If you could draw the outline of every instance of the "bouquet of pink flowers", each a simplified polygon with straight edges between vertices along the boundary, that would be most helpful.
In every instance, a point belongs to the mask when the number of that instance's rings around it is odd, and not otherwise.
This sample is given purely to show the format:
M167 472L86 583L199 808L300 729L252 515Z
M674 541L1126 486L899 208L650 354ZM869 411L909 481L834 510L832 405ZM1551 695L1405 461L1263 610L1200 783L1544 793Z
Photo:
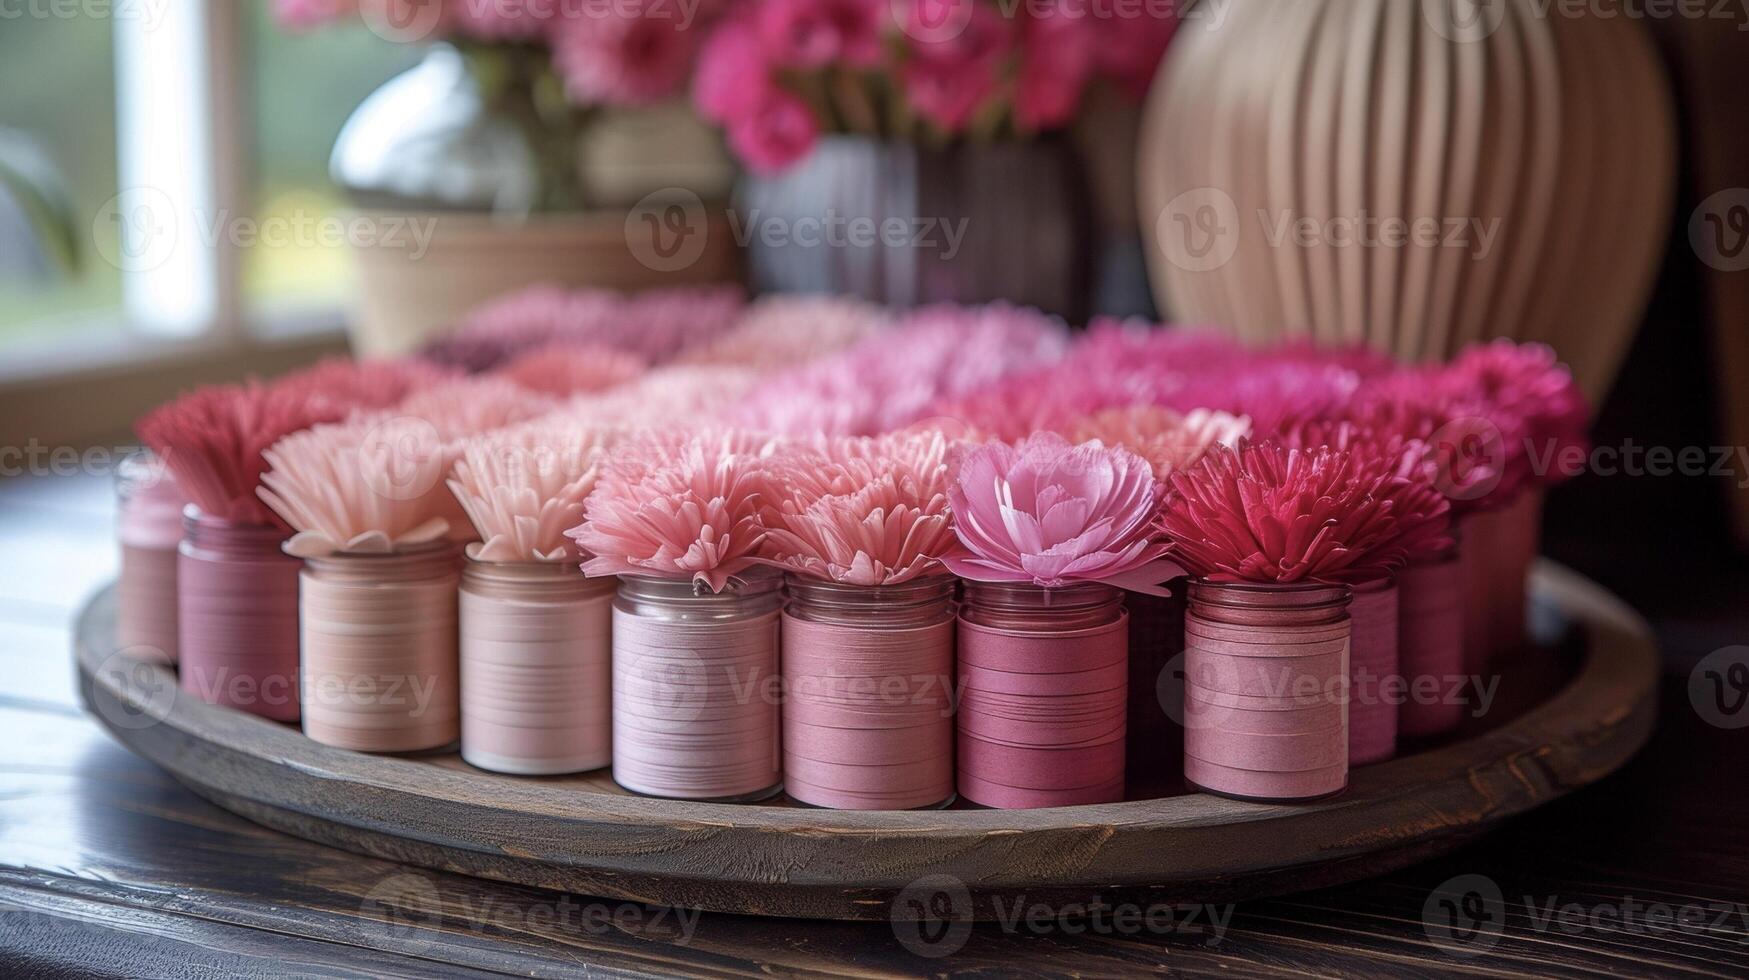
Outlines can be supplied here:
M1106 81L1138 99L1145 91L1177 23L1177 0L1137 4L1116 0L739 0L719 19L702 44L693 84L694 101L702 116L725 126L731 147L750 169L777 172L806 156L820 132L839 131L894 139L1021 138L1063 127L1073 119L1089 86Z

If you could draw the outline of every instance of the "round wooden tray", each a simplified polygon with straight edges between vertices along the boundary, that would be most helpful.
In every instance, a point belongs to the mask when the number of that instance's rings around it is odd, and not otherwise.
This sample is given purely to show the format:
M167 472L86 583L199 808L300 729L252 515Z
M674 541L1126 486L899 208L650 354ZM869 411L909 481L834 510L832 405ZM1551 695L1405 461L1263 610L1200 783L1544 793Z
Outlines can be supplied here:
M926 812L839 812L788 805L729 805L656 800L626 795L604 774L545 779L508 778L472 769L453 755L377 757L321 746L293 728L177 695L173 672L114 654L114 594L100 594L81 614L75 641L80 683L86 705L120 741L214 803L269 827L346 849L433 868L610 898L733 912L828 918L886 918L896 897L922 877L958 879L973 914L986 918L1015 901L1221 902L1323 886L1375 875L1447 850L1491 825L1608 775L1644 744L1654 723L1658 658L1646 625L1619 600L1565 569L1544 562L1532 583L1542 643L1508 669L1487 724L1493 726L1356 771L1345 794L1308 805L1264 805L1196 795L1024 812L963 808Z

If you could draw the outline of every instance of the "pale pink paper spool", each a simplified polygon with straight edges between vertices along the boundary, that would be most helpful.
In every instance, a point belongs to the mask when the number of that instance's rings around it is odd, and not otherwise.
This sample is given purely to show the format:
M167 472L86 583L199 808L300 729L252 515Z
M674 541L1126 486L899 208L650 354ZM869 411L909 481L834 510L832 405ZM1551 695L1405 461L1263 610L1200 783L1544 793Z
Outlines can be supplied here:
M961 796L983 805L1006 808L1028 808L1116 802L1123 796L1128 685L1128 625L1118 589L1090 583L1050 591L1029 584L966 582L966 601L959 618L958 790Z
M1320 584L1280 585L1191 582L1185 624L1185 778L1194 789L1226 796L1271 801L1310 799L1336 793L1346 786L1349 747L1348 660L1352 632L1347 610L1351 597L1346 587Z
M1401 734L1416 737L1440 735L1459 726L1466 706L1455 696L1466 673L1464 667L1464 633L1463 570L1455 553L1434 560L1410 565L1399 577L1399 647L1401 667L1409 692L1398 715Z
M735 801L761 799L782 790L780 703L779 617L783 602L781 575L759 569L736 579L721 593L712 593L687 581L624 575L613 608L613 777L622 787L640 794L671 798Z
M303 563L279 550L286 533L271 525L236 524L204 516L191 504L186 510L177 570L179 676L181 689L205 701L288 722L299 719L299 607L298 576Z
M183 534L183 511L189 502L163 464L149 451L127 457L117 469L119 568L117 583L117 646L137 658L158 663L176 663L179 641L177 584L178 550Z
M1353 599L1348 609L1352 633L1349 660L1349 766L1354 767L1386 760L1395 756L1402 682L1398 643L1398 588L1391 579L1379 579L1352 587Z
M887 586L853 586L793 575L787 577L789 603L783 618L784 737L785 787L789 797L811 805L840 809L909 809L944 805L954 796L954 737L953 704L955 622L953 604L956 581L940 575Z
M457 740L460 722L457 614L460 554L455 546L445 543L387 555L334 555L308 559L301 581L303 731L313 740L340 748L379 753L411 752L441 748Z
M611 609L618 582L613 578L587 579L573 562L488 563L469 560L463 568L459 605L462 759L481 769L524 775L550 775L599 769L611 764L612 703Z

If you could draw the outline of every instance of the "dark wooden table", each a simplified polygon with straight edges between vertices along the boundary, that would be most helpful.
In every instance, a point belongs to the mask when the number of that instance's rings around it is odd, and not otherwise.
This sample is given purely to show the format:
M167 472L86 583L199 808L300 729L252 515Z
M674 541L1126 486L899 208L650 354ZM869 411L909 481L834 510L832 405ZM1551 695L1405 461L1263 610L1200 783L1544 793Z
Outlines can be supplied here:
M678 912L474 880L364 858L275 833L209 805L109 740L76 704L69 654L69 618L84 596L113 574L107 485L89 477L0 481L0 926L0 976L511 975L1127 975L1145 971L1228 975L1574 974L1743 976L1749 969L1749 732L1710 725L1690 706L1681 657L1667 682L1660 732L1628 770L1435 861L1363 884L1211 910L1025 909L1015 922L935 935L904 925L788 921Z

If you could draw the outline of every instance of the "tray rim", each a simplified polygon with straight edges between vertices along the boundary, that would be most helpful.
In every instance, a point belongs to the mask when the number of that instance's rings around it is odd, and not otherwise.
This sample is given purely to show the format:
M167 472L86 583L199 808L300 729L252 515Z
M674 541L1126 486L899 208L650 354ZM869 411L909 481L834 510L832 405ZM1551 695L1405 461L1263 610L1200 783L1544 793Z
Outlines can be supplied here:
M1356 771L1346 794L1306 805L1255 804L1203 795L1044 810L838 811L646 799L434 766L416 759L369 756L315 744L294 728L179 696L164 710L141 704L138 684L125 686L109 671L103 639L113 627L113 586L96 595L79 614L74 642L82 700L114 738L211 801L260 823L320 842L433 868L607 897L722 911L832 918L885 918L893 897L927 874L947 874L963 882L980 916L1001 896L1064 897L1122 890L1155 900L1224 900L1355 880L1438 853L1498 822L1601 778L1623 765L1649 738L1656 712L1657 653L1647 624L1621 601L1569 569L1544 561L1533 572L1533 590L1587 632L1581 669L1565 686L1521 716L1477 737ZM113 721L143 709L155 723L137 727Z

